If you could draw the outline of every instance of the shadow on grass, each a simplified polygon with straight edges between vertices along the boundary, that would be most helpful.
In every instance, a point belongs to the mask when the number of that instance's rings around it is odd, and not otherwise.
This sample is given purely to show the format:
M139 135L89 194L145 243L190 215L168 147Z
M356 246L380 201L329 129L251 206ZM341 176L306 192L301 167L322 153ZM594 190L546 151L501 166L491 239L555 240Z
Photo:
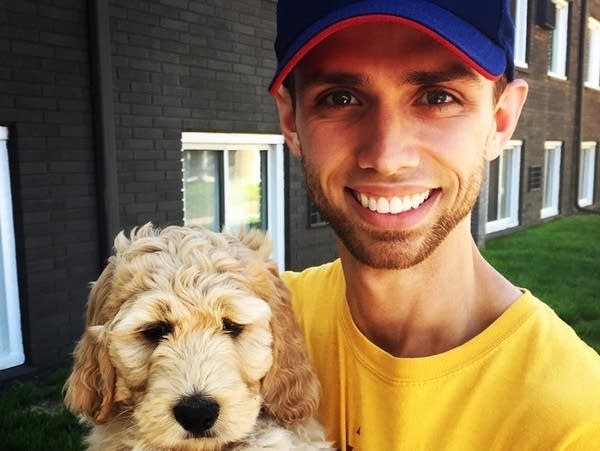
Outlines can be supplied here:
M0 390L0 451L76 451L83 450L81 437L85 431L85 426L81 425L75 417L64 408L62 401L62 387L68 375L68 370L64 369L23 381L15 381L8 384Z

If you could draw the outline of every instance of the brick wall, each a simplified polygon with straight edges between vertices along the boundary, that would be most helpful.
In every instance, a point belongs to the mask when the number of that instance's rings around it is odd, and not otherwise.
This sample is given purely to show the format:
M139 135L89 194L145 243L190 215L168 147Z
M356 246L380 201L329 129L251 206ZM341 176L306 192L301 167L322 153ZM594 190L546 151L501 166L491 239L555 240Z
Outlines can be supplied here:
M161 224L182 221L180 142L182 131L253 133L257 132L278 133L278 124L274 103L266 91L275 63L273 53L275 2L266 0L204 1L171 0L151 1L114 1L110 3L113 66L119 177L120 215L123 228L150 221Z
M79 0L3 0L0 9L0 124L10 127L9 139L24 336L28 364L41 367L54 365L68 356L83 327L83 309L90 281L100 272L98 190L92 106L87 2ZM182 131L254 133L279 133L275 104L266 91L276 63L273 51L275 0L108 0L114 109L120 227L126 229L150 220L161 225L182 222L180 140ZM579 2L572 2L568 81L550 79L546 74L551 34L535 25L535 2L530 2L529 68L518 73L530 82L530 95L514 138L524 140L522 159L521 225L526 226L540 221L541 190L527 191L527 167L543 164L545 140L563 140L561 213L571 213L576 187L573 177L576 55ZM300 162L286 153L286 266L295 270L336 258L335 241L330 227L308 228L308 202ZM600 141L598 121L600 114L600 91L585 89L583 140ZM592 16L600 19L600 0L591 0Z
M158 224L182 221L180 143L181 131L256 133L280 133L274 102L266 91L276 65L273 47L275 36L275 2L268 0L205 1L163 0L151 1L111 2L112 63L114 67L115 103L119 175L120 216L123 227L127 228L150 220ZM334 257L335 249L330 229L307 229L307 202L300 165L292 158L288 167L289 188L287 202L292 206L286 219L287 261L289 267L300 268Z
M102 167L96 167L93 111L89 20L85 2L78 0L7 0L0 5L0 124L10 127L9 149L14 185L13 190L24 336L28 364L38 367L52 366L68 357L83 328L83 311L90 283L101 270L101 219L97 189ZM266 91L274 69L275 0L194 1L190 0L108 0L112 74L120 228L127 229L150 220L160 225L182 222L180 140L182 131L254 133L279 133L275 104ZM335 250L330 230L307 228L306 200L299 163L292 161L288 176L294 185L287 200L295 203L287 219L288 259L296 269L331 258Z
M96 276L98 255L96 239L96 202L89 75L85 2L78 0L45 1L4 0L0 9L0 123L9 127L9 150L12 174L15 227L25 348L29 365L44 366L65 358L72 349L72 342L81 330L83 304L87 295L87 283Z
M528 169L532 166L544 166L544 142L550 140L563 141L562 154L560 200L560 214L571 214L574 195L571 184L573 173L572 169L573 139L575 133L577 57L580 5L575 2L570 3L569 38L567 60L567 80L556 79L547 75L552 41L552 32L536 25L536 2L530 2L529 13L527 69L517 69L517 76L526 79L529 85L529 94L518 127L512 137L523 140L521 174L520 225L525 226L539 223L543 192L541 188L528 191Z
M286 218L286 239L289 251L286 256L286 268L294 270L300 270L310 266L318 265L336 258L337 254L334 235L332 229L328 226L309 227L308 198L301 164L295 157L288 152L286 156L286 167L288 171L286 182L287 188L287 197L285 201L288 211Z

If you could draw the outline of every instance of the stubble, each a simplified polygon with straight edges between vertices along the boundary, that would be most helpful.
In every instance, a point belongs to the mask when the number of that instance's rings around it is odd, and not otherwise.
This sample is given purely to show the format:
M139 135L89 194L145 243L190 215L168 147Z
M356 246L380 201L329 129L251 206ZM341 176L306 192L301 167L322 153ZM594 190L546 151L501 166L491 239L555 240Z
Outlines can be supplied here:
M453 230L471 211L477 200L483 179L484 161L482 157L481 160L459 186L455 202L440 213L434 222L426 227L412 230L377 230L361 224L353 223L351 218L329 201L322 186L316 170L303 159L302 162L308 191L314 203L322 215L329 223L347 250L361 263L376 269L405 269L421 263L431 255Z

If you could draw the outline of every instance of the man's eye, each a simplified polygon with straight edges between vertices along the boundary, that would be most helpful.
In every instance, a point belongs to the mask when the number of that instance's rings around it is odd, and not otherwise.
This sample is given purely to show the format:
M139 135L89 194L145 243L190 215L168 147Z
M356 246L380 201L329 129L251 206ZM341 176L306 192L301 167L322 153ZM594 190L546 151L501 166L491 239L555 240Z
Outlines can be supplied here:
M325 103L332 106L344 106L349 105L358 104L357 99L348 91L336 91L329 94L325 97Z
M454 102L455 101L454 97L445 91L441 90L434 90L426 93L421 99L422 103L429 105L442 105Z

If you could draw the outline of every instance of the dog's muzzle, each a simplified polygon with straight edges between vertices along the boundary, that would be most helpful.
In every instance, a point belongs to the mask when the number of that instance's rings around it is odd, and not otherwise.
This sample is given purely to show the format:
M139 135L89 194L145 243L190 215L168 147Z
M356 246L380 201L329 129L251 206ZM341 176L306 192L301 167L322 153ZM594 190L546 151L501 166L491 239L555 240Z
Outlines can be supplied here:
M195 436L201 437L206 436L208 432L217 420L220 408L217 402L201 394L195 394L183 397L173 408L175 418L180 425L187 431Z

